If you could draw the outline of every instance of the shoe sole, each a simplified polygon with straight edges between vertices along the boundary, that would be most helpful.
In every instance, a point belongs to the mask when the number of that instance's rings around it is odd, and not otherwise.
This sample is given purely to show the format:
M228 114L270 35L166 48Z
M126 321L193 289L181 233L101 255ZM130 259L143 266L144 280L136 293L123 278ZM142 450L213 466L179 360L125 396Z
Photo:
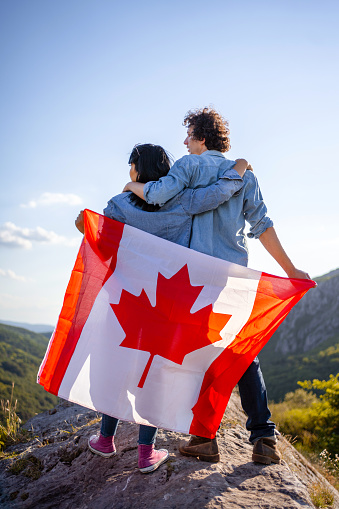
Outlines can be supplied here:
M272 463L278 464L282 463L280 459L274 459L269 457L256 454L253 454L252 457L252 461L258 463L269 465Z
M212 455L208 455L192 453L184 451L180 449L179 448L180 453L184 456L189 457L194 457L202 461L214 463L216 463L220 461L220 455L219 453Z
M107 453L101 452L95 449L88 443L88 446L91 452L105 458L108 458L114 456L116 453L116 451L110 452L112 453Z
M150 473L154 471L158 468L169 459L169 455L167 452L167 456L166 456L153 465L149 466L150 467L139 468L140 472L143 473Z

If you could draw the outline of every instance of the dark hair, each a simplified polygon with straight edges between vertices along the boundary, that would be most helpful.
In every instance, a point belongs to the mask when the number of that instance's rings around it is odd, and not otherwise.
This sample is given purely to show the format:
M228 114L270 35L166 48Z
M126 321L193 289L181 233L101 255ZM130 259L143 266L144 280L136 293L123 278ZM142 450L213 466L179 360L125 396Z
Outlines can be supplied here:
M169 172L171 166L171 162L169 157L165 150L161 146L150 144L142 144L134 146L129 158L128 164L135 164L135 168L138 174L137 179L138 182L145 183L158 180ZM149 204L134 194L132 193L130 198L133 203L144 210L149 211L154 211L160 208L158 205Z
M205 107L201 109L191 110L186 113L184 120L183 125L189 127L193 126L193 130L192 134L194 139L202 141L201 140L205 139L205 144L208 150L216 150L222 152L226 152L231 148L229 136L230 132L228 125L228 121L224 119L221 115L211 108Z

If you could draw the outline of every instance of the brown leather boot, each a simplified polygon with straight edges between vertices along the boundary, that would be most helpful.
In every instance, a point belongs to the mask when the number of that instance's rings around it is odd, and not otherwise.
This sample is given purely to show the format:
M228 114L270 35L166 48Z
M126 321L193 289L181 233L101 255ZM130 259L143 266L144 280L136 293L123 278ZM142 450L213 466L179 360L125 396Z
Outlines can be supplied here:
M217 442L216 438L210 439L203 437L195 436L191 436L189 442L182 442L179 447L180 453L185 456L191 456L196 457L203 461L212 462L220 462L220 456Z
M252 460L255 462L269 465L269 464L273 463L280 464L281 460L281 456L277 450L275 441L269 438L262 438L255 442L253 449Z

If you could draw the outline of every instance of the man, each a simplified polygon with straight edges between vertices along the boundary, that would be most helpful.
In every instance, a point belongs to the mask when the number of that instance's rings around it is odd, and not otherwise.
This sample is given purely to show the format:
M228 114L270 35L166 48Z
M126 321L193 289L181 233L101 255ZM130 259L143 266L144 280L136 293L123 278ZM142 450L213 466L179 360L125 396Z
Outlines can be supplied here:
M190 244L190 248L247 267L248 259L248 251L244 229L246 220L251 226L248 236L259 239L265 248L283 269L289 278L309 278L308 274L296 268L283 249L267 212L256 177L251 171L245 171L243 188L227 202L220 205L217 209L194 216ZM133 187L129 184L126 188L143 198L149 203L162 205L185 187L193 188L206 186L214 183L225 169L233 167L234 161L227 160L223 154L230 149L228 124L214 109L204 108L200 110L190 111L185 116L184 125L188 127L187 136L184 142L190 155L177 160L168 174L157 182L135 183ZM242 405L248 417L246 426L250 433L250 441L254 445L252 459L263 464L280 463L280 457L276 447L275 425L270 419L271 415L267 405L267 392L257 357L238 382ZM179 450L184 456L194 456L207 461L217 462L220 458L217 440L193 436L188 443L180 445Z

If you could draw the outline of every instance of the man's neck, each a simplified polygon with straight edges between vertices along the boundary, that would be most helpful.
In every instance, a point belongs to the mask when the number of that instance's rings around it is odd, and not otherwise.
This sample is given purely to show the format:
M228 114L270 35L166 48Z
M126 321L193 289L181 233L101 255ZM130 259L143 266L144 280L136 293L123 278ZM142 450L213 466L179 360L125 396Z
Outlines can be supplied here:
M203 146L199 152L197 151L193 153L196 155L200 155L202 154L208 150L206 146Z

